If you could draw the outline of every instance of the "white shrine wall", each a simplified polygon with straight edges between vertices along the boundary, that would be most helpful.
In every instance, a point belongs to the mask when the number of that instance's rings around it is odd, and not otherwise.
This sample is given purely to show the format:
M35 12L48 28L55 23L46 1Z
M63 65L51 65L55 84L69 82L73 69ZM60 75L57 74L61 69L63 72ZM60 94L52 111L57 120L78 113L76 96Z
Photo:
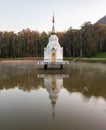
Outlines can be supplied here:
M51 63L52 59L51 58L52 56L51 55L53 50L55 53L55 57L56 59L55 60L56 62L61 61L63 61L63 47L61 47L59 43L58 38L55 34L53 34L49 37L49 41L46 48L44 48L44 61L50 61Z

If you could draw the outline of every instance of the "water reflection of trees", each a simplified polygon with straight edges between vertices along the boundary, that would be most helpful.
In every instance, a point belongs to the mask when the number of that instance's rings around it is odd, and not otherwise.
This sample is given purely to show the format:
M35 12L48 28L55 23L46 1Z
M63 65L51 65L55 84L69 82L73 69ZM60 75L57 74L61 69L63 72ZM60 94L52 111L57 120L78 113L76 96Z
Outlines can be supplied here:
M24 91L28 91L28 92L32 90L39 89L39 85L40 86L44 87L44 84L43 79L38 77L38 74L42 73L47 75L49 74L54 75L57 73L61 75L64 74L68 74L69 76L69 78L65 78L63 81L64 82L64 86L70 93L75 92L80 92L84 94L87 97L95 96L98 97L100 96L105 98L106 100L106 73L101 73L98 71L94 72L94 71L75 69L65 70L61 71L61 70L57 72L57 70L55 71L54 69L53 71L49 70L48 71L40 70L39 72L34 68L29 67L29 68L21 68L17 66L18 67L13 67L9 66L11 67L2 67L0 70L0 90L4 89L8 89L18 87L18 88L23 90Z
M11 70L11 66L10 68L4 68L6 69L2 72L4 73L1 73L0 80L0 90L4 89L8 89L18 87L18 88L23 90L24 91L29 91L33 90L38 89L40 85L42 86L43 81L37 77L36 71L35 69L33 70L28 69L28 71L26 68L26 70L21 69L17 68L19 69L13 68Z
M39 70L39 73L37 69L32 66L22 65L22 66L15 64L17 65L12 64L14 65L9 64L11 65L2 64L4 65L0 65L0 90L5 89L9 89L17 87L20 89L22 89L24 91L29 91L34 90L39 88L39 86L43 86L41 87L45 86L43 84L43 79L39 78L38 79L38 74L43 74L41 73L50 74L55 74L56 71L52 71L50 70L46 71L42 70ZM61 74L65 72L65 70L61 71L62 70L58 71Z
M86 97L96 96L97 97L101 96L105 98L106 98L106 75L105 73L95 72L95 73L91 71L86 71L86 73L82 72L84 71L81 72L81 70L72 70L70 73L70 80L66 79L64 79L64 85L67 90L68 88L68 91L73 92L79 92L83 93Z

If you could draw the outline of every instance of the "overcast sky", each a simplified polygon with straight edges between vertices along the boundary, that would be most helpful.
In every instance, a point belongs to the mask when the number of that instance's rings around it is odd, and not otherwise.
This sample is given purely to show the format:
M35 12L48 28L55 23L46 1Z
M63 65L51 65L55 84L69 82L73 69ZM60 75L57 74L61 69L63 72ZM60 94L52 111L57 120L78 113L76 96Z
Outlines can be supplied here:
M83 23L87 21L91 21L91 23L94 23L99 19L105 15L106 15L106 0L0 0L0 31L13 31L17 32L27 28L29 28L32 30L37 30L41 32L44 31L49 32L47 31L51 31L52 22L51 24L53 12L54 10L55 17L55 21L56 21L55 25L56 31L63 31L67 30L70 26L74 29L78 29Z

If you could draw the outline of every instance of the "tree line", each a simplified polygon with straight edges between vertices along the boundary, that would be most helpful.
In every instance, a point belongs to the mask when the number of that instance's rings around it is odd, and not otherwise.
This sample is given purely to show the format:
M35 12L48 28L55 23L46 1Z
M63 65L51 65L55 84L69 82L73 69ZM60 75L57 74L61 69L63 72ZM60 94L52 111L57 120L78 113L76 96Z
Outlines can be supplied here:
M106 26L96 23L97 24L92 24L89 22L85 22L81 27L81 29L73 29L70 27L67 31L63 32L57 32L56 34L59 38L59 42L63 48L64 52L64 57L91 57L96 54L100 52L106 52ZM26 57L43 57L44 49L45 46L47 45L49 36L51 34L47 34L46 32L39 33L41 32L35 31L31 31L30 29L26 29L19 32L18 33L10 32L4 31L6 32L0 32L0 57L3 58L7 58Z

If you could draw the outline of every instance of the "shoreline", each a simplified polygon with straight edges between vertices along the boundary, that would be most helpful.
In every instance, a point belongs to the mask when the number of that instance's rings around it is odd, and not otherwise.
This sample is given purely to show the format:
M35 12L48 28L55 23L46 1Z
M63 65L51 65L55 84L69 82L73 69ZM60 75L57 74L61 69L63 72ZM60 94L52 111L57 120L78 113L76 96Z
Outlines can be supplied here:
M0 61L9 60L43 60L43 57L22 57L18 58L0 58Z
M66 58L64 59L70 61L75 62L79 62L92 63L106 63L106 58L81 58L77 57L79 58Z
M73 62L79 62L92 63L106 63L106 58L78 58L80 57L76 58L72 58L68 57L63 59L65 60L63 61L67 60ZM20 58L0 58L0 62L3 61L23 61L21 60L25 61L32 60L34 61L39 60L43 60L43 57L24 57Z

